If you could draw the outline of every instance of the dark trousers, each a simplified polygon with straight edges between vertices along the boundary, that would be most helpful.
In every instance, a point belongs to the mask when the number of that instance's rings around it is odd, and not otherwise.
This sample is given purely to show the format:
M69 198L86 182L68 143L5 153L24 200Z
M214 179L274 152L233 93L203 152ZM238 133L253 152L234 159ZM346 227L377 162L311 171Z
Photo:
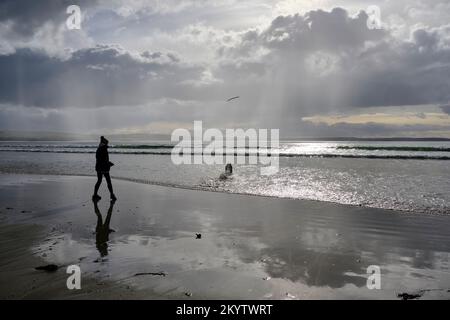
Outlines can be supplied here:
M97 171L97 177L98 179L95 185L94 195L97 195L98 191L99 188L102 182L102 177L105 176L105 177L110 194L113 194L113 190L110 176L109 172L105 172Z

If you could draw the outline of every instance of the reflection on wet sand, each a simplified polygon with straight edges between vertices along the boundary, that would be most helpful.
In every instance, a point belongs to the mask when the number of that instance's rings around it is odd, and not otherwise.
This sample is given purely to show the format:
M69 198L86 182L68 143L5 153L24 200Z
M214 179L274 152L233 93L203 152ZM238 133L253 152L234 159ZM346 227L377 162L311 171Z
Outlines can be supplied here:
M86 277L106 277L110 281L124 283L141 292L152 292L163 298L183 297L183 292L188 291L196 298L350 298L383 298L396 299L396 293L425 289L440 289L427 292L422 298L433 297L448 298L446 289L450 288L449 262L450 258L450 220L448 216L425 216L319 202L274 199L176 189L125 182L116 182L116 193L126 195L117 203L111 203L104 221L100 211L104 202L93 205L97 217L95 242L92 236L92 210L82 204L77 207L68 206L67 195L89 199L85 186L91 183L91 178L57 177L37 184L23 184L20 192L37 195L43 204L57 200L51 207L62 208L57 214L40 216L40 212L48 212L47 207L22 216L22 221L37 222L56 228L55 237L65 237L55 244L53 251L46 251L46 262L62 264L74 263L81 255L87 257L79 262ZM371 265L379 265L382 273L381 290L370 290L366 287L367 269ZM0 198L5 203L19 194L15 187L2 187ZM113 212L118 212L114 219L115 236L110 240L110 223ZM98 253L107 260L95 264ZM165 277L152 276L152 274L166 273ZM21 200L25 203L37 203L30 199ZM201 240L196 238L197 232L202 234ZM148 276L134 277L145 272Z
M110 228L110 223L115 201L111 201L104 224L103 222L102 215L98 207L98 201L93 201L94 206L94 210L97 217L97 222L95 231L96 237L96 246L102 258L103 257L108 255L108 248L109 234L115 231Z

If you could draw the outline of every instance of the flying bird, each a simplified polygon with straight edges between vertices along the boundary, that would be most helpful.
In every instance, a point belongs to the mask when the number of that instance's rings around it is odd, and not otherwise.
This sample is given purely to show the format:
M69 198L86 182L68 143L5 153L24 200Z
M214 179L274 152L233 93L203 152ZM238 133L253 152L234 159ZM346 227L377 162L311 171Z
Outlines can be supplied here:
M233 97L232 97L226 100L226 102L232 101L232 100L240 98L238 97L240 96L235 96Z

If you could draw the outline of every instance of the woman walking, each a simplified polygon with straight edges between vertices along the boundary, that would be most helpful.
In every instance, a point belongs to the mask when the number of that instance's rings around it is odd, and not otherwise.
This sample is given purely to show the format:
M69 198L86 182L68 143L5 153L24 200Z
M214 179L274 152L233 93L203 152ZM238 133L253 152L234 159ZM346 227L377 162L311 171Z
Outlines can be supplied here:
M100 143L97 149L96 154L96 164L95 169L97 173L97 177L98 179L95 185L94 194L92 197L92 201L98 201L102 198L98 194L98 190L101 184L103 176L105 177L110 194L111 201L118 200L114 194L113 190L110 176L109 171L110 171L110 167L115 165L109 161L108 146L108 140L102 136L100 138Z

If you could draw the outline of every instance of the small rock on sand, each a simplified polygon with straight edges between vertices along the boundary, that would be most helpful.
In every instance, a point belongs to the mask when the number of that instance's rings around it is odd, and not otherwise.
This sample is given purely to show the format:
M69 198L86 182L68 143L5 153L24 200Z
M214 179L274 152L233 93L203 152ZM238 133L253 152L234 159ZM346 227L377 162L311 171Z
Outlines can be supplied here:
M34 268L37 270L41 270L49 272L53 272L58 270L56 269L60 268L56 265L54 264L48 264L50 265L41 266Z
M397 294L397 297L402 299L403 300L408 300L417 299L421 297L423 295L419 293L414 293L410 294L405 292L406 293L401 293Z
M168 274L164 272L144 272L142 273L137 273L133 276L151 275L156 276L162 276L164 277Z

